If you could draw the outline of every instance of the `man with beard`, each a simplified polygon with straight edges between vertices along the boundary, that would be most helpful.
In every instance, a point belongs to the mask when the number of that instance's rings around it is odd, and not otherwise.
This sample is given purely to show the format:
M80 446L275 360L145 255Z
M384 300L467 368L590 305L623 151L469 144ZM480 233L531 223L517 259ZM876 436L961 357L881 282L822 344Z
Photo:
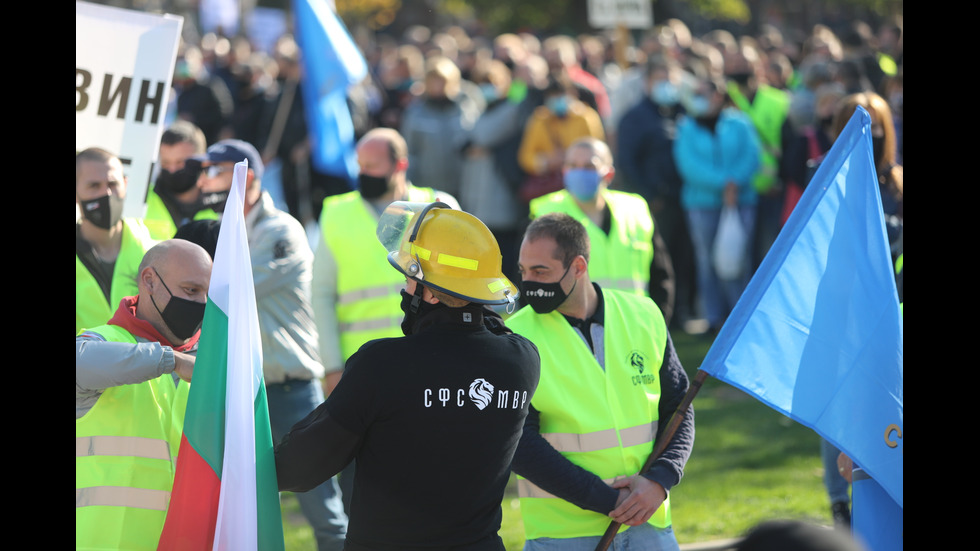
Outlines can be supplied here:
M92 147L76 153L76 336L81 329L101 325L109 319L123 297L135 295L137 291L136 280L137 270L144 253L155 243L142 220L122 217L127 184L121 160L114 154L102 148Z
M578 220L560 211L537 216L527 227L519 254L522 299L529 304L507 320L508 326L537 345L541 358L541 375L513 461L528 551L594 549L612 520L624 525L617 541L625 541L623 547L656 551L680 550L673 532L669 493L680 480L694 443L694 408L688 405L682 421L661 454L641 472L660 439L667 438L666 428L689 388L689 380L677 356L662 312L649 297L602 287L590 279L590 234Z

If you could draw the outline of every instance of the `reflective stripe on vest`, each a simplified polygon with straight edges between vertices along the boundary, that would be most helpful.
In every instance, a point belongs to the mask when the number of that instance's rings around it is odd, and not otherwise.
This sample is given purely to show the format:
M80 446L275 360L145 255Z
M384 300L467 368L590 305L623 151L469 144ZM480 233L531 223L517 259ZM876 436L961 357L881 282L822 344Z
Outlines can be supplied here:
M76 489L76 507L103 506L127 507L152 510L165 512L168 508L171 492L167 491L143 489L139 488L103 486L104 487L91 487Z
M341 352L345 361L365 343L373 339L402 336L400 325L404 317L400 307L400 292L404 287L406 277L388 263L387 252L376 236L378 217L361 197L358 190L328 197L324 200L320 221L322 241L329 247L337 265L337 289L338 301L336 307ZM409 201L432 202L436 194L432 189L409 187Z
M646 202L641 196L607 189L603 191L603 197L611 213L611 229L608 235L583 212L574 199L565 189L532 200L530 204L531 218L552 212L564 212L584 225L588 232L590 243L589 278L605 289L615 289L643 296L648 296L650 271L655 252L652 247L654 223Z
M567 433L543 433L542 435L558 452L573 452L582 453L602 450L621 446L626 447L649 443L652 444L659 423L654 422L620 430L610 429L585 434Z
M143 222L139 219L125 218L123 222L123 231L120 251L114 265L108 301L97 281L76 255L76 336L81 330L105 324L111 317L122 298L138 294L137 279L139 265L146 251L155 244Z
M142 383L122 385L106 389L87 413L76 420L76 549L138 549L155 550L165 519L175 473L176 457L180 442L183 416L189 385L182 381L176 386L172 375L165 374ZM136 337L119 327L105 325L89 330L112 342L137 343Z
M587 345L560 313L538 314L526 307L507 319L508 327L537 344L541 359L541 378L531 404L540 412L540 434L571 462L607 481L637 474L653 449L659 424L660 370L666 345L667 331L662 314L652 300L602 288L605 315L604 338L596 347L604 356L604 370ZM607 516L583 509L543 491L530 481L517 476L526 540L542 537L564 538L602 535L610 523ZM662 528L670 525L669 498L650 519L652 525Z
M166 440L140 437L100 435L100 436L76 437L76 457L99 456L128 456L167 460L171 460L169 444Z
M343 305L355 302L398 294L404 286L404 282L394 285L381 285L369 288L357 289L339 293L337 301L337 305Z

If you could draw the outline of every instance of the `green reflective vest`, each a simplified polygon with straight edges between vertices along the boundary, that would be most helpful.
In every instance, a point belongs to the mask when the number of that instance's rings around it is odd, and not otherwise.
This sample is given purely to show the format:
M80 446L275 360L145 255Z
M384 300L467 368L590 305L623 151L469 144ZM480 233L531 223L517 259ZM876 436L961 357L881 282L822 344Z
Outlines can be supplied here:
M730 82L728 86L729 95L737 107L748 115L757 131L762 148L760 167L753 180L753 186L758 193L763 194L773 189L778 179L778 166L781 154L782 128L789 111L790 97L785 91L766 85L759 86L751 103L734 82Z
M876 55L879 66L886 76L893 76L897 75L898 69L898 65L893 57L884 53L879 52Z
M611 214L611 229L608 235L585 214L567 190L561 190L532 200L529 206L532 219L550 212L564 212L582 223L587 230L591 245L589 263L589 277L603 288L620 290L643 296L649 296L649 281L654 252L653 244L654 223L646 201L640 195L607 189L602 192Z
M175 385L171 374L165 374L155 379L136 384L116 386L105 390L92 409L76 421L76 550L155 550L163 527L172 489L189 385L183 381ZM121 327L106 325L90 329L113 342L137 343L135 337Z
M897 257L895 264L895 271L896 275L901 273L903 270L903 253ZM900 305L900 309L903 315L904 301Z
M139 265L146 251L156 243L141 219L125 218L123 226L123 233L120 251L114 266L109 300L107 300L96 280L76 255L76 335L83 329L104 325L111 317L123 297L138 295L137 281Z
M178 228L173 218L162 199L155 191L151 190L147 196L146 209L146 213L144 216L144 222L148 229L152 238L156 240L161 241L173 238ZM197 212L194 216L194 220L212 219L215 220L219 219L218 214L212 209L208 208Z
M333 255L337 266L337 285L336 314L339 327L339 340L342 355L345 361L365 343L373 339L402 336L401 325L404 315L400 307L400 292L405 286L405 277L388 263L387 252L376 236L378 217L364 201L358 191L326 197L324 201L320 219L321 237ZM419 202L434 202L435 192L430 188L410 187L408 201Z
M658 409L661 392L659 374L665 351L667 330L662 313L652 300L604 288L604 367L600 365L588 346L558 311L538 315L530 308L523 308L507 320L508 327L532 341L538 348L541 359L541 378L531 403L540 413L540 433L556 449L570 461L610 483L616 478L638 474L653 450L659 419ZM611 523L608 516L582 509L541 489L523 477L518 477L520 505L527 540L543 537L564 538L602 535ZM659 528L671 525L669 497L648 522Z

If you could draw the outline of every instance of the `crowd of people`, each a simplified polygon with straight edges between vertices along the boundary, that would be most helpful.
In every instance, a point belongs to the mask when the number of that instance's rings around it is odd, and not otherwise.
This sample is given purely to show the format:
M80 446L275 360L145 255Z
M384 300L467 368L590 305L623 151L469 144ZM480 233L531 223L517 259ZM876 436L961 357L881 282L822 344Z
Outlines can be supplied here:
M96 491L99 486L140 487L144 482L111 478L103 464L139 471L161 493L173 468L219 224L237 161L248 160L244 211L253 267L270 411L282 489L296 491L321 551L439 538L439 543L497 550L500 500L510 466L519 476L528 549L547 549L555 538L592 546L612 519L655 549L677 549L670 522L669 492L680 480L694 440L693 410L658 461L635 477L690 384L673 350L670 330L701 331L710 338L720 329L832 142L859 105L871 114L875 161L894 262L902 266L902 20L834 28L818 23L798 42L769 25L755 37L716 30L696 37L681 20L658 23L627 48L606 34L537 36L527 32L480 36L456 26L435 30L415 26L399 38L379 34L363 48L370 75L347 94L357 141L358 178L322 173L313 164L301 86L303 53L288 33L265 52L244 36L209 35L180 47L173 80L173 97L144 218L121 217L127 179L116 154L94 146L76 154L76 438L86 440L75 471L86 470L81 509L102 523L98 507L145 512L147 525L161 527L166 498ZM448 453L437 439L412 437L411 426L427 423L472 444L468 462L485 466L485 487L469 488L480 500L431 504L426 483L391 493L404 469L389 455L393 446L429 446L439 456ZM146 530L133 530L120 512L109 530L76 531L78 545L142 545L155 540ZM826 445L827 485L835 521L848 522L846 482L835 479L837 451ZM482 426L477 412L448 415L430 404L487 407L487 395L501 423L467 437L466 427ZM739 253L720 261L714 246L732 226L721 221L731 211L744 240ZM515 370L497 375L514 402L498 402L486 373L496 356L509 356ZM452 465L419 460L409 479L430 471L447 485L463 483ZM114 417L151 406L165 413L155 421L116 427ZM623 397L643 388L642 396L609 404L602 380L617 375ZM415 506L419 519L444 514L446 531L423 531L404 508ZM157 442L146 457L105 434L138 443ZM475 356L464 374L442 369L468 353ZM433 410L408 412L420 395ZM366 520L365 507L392 518ZM616 445L596 448L608 431ZM369 366L397 356L380 372ZM377 389L390 381L399 393ZM338 447L321 450L323 437Z
M611 33L540 36L525 32L474 36L458 25L442 29L410 28L399 38L381 34L362 45L370 76L350 89L348 99L357 137L378 126L399 130L408 145L407 179L420 187L439 189L457 198L461 207L486 222L501 243L507 275L516 276L514 260L532 197L561 188L564 153L577 138L592 137L607 143L619 168L609 187L643 196L649 205L673 264L676 304L672 327L703 319L711 333L718 329L773 241L819 159L832 143L838 101L862 92L885 100L875 104L876 136L889 142L878 157L886 214L902 218L901 178L884 175L903 164L902 19L891 18L872 25L859 21L833 28L818 23L806 33L784 33L771 24L752 37L717 29L696 37L680 19L665 20L624 48ZM311 162L304 109L297 83L302 77L302 53L292 35L283 35L268 52L252 46L247 38L207 35L197 44L185 44L179 53L171 118L190 120L203 129L209 145L229 136L254 144L272 170L268 181L279 204L308 227L316 224L324 198L357 187L345 177L321 173ZM736 206L749 242L739 275L721 277L711 264L711 250L723 205Z

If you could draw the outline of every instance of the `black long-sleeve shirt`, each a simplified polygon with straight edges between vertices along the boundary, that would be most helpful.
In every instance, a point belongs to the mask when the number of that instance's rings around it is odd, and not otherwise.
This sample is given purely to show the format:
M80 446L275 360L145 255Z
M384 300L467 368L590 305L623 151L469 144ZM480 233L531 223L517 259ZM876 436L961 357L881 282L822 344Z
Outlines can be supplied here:
M500 538L501 502L510 471L509 467L539 375L540 362L537 349L528 339L509 332L493 311L474 304L458 309L441 306L424 316L413 334L401 338L379 339L366 344L348 360L344 375L327 400L291 430L275 450L279 489L303 492L330 478L356 457L356 466L346 550L449 549L470 551L503 550Z

